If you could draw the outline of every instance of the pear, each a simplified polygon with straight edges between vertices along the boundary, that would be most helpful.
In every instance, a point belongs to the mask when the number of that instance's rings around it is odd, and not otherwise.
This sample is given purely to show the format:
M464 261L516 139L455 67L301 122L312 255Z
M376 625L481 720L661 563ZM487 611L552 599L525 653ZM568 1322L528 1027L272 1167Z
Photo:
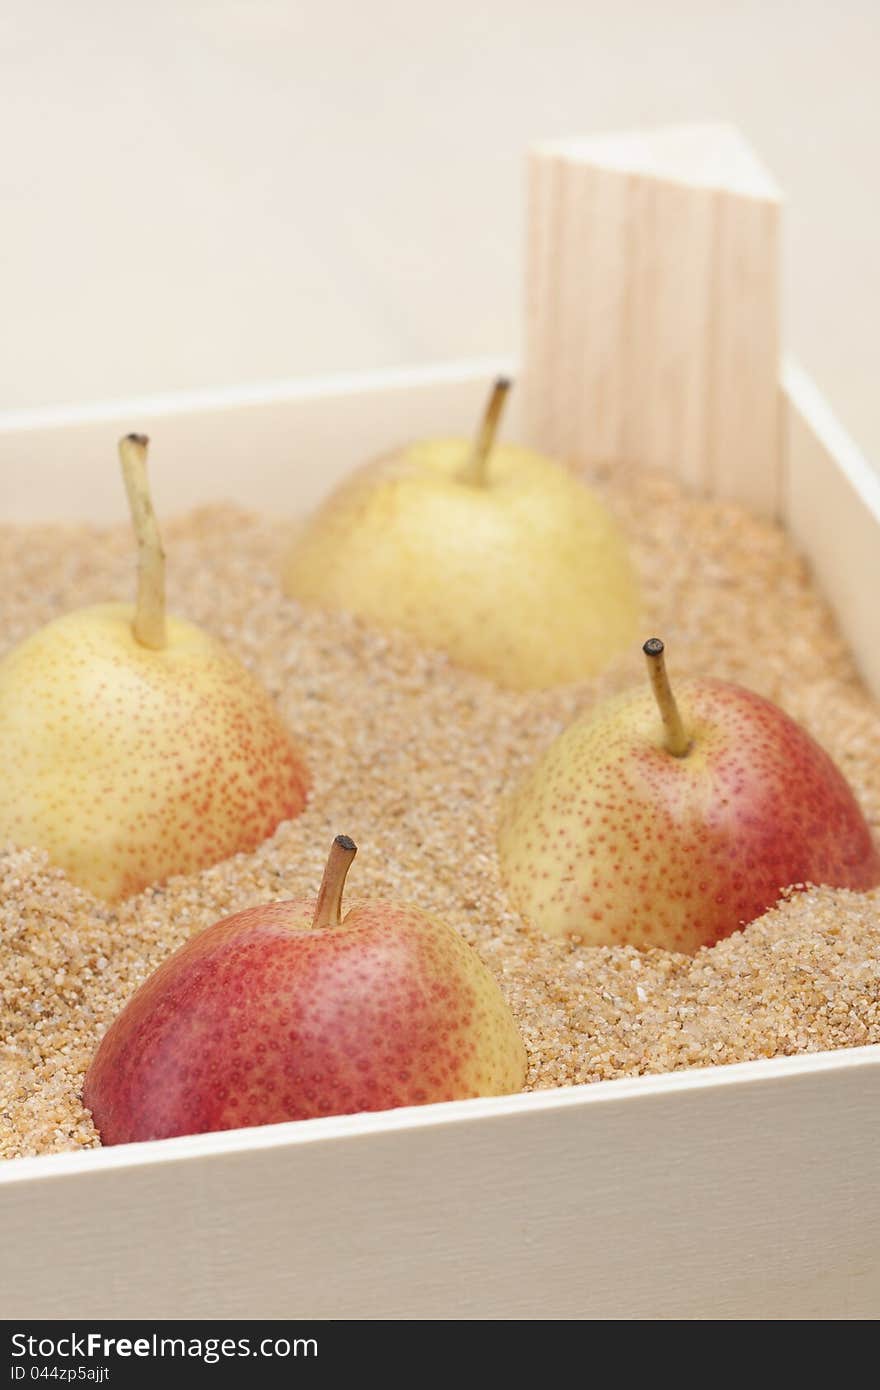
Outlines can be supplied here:
M625 542L614 520L595 495L559 464L525 448L493 443L510 382L496 381L475 445L459 438L418 441L357 471L335 491L299 533L286 558L282 578L286 593L305 603L353 612L381 627L406 631L426 647L444 649L453 661L512 689L540 688L585 678L601 670L634 635L638 612L637 585Z
M254 906L202 930L159 967L130 1000L104 1036L85 1077L84 1098L106 1145L299 1119L513 1092L523 1087L527 1057L515 1021L494 977L457 931L414 907L387 900L364 901L341 914L342 889L357 848L347 836L335 837L317 899L297 899Z
M199 870L239 851L251 851L284 821L304 810L309 779L303 760L265 690L225 648L193 624L165 614L164 554L146 480L147 438L131 434L120 442L120 454L140 555L137 604L108 603L75 610L51 622L21 642L0 663L0 840L42 848L73 880L98 897L114 901L175 874Z
M771 908L785 888L812 883L866 890L880 883L880 855L850 787L825 751L777 706L747 689L715 679L694 679L680 683L680 708L666 674L663 642L651 638L644 647L652 689L627 691L577 720L554 742L502 807L499 832L500 867L508 894L522 915L550 935L575 938L592 945L630 944L686 952L716 943Z

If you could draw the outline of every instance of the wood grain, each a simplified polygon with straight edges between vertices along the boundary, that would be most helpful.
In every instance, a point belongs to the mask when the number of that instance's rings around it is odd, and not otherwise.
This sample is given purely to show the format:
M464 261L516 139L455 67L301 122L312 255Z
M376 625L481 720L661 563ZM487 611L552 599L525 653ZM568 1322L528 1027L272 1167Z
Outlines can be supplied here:
M538 146L530 155L524 376L526 434L537 447L573 461L604 465L623 458L672 471L697 490L738 500L762 515L777 516L780 501L779 340L779 198L774 186L737 133L727 127L705 126Z

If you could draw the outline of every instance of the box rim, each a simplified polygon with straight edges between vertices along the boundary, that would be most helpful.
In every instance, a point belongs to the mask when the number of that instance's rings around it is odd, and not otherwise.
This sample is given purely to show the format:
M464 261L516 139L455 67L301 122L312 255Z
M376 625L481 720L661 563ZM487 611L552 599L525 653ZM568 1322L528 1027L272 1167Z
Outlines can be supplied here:
M854 1071L866 1068L880 1069L880 1043L856 1047L790 1055L591 1082L499 1096L287 1122L99 1148L9 1159L0 1163L0 1184L43 1181L75 1175L136 1168L159 1168L164 1164L222 1157L229 1154L288 1148L333 1141L354 1141L374 1135L482 1121L496 1121L545 1112L620 1101L649 1101L682 1092L709 1091L766 1084L835 1071Z
M421 364L264 380L229 386L215 386L88 402L81 405L51 404L12 410L0 410L0 436L149 417L194 414L215 410L280 404L346 395L366 395L381 391L463 383L482 378L488 381L500 373L516 374L520 363L508 353Z

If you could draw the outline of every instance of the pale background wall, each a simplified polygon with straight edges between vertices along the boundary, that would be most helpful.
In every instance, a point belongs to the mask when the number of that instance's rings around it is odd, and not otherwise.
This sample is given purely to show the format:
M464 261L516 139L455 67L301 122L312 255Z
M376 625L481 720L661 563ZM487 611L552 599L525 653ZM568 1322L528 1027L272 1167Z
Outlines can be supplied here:
M0 405L9 408L509 351L518 335L522 149L531 138L704 118L738 122L787 191L786 336L864 446L880 459L877 326L880 321L880 4L874 0L510 0L211 0L6 0L0 11L0 311Z

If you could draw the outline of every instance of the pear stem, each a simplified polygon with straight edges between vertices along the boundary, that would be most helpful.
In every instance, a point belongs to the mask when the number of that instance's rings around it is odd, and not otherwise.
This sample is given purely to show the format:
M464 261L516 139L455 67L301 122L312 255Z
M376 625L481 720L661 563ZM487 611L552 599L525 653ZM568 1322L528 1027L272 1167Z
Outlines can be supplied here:
M323 928L341 925L341 903L346 876L357 852L356 844L348 836L338 835L332 843L319 891L312 923L313 928Z
M684 726L666 671L664 642L657 638L652 638L645 642L643 649L646 659L653 692L659 709L665 732L665 748L672 756L681 757L686 755L691 745L691 740Z
M475 486L484 487L488 484L488 459L495 440L501 417L512 382L506 378L497 378L494 384L481 423L478 434L467 460L459 475L459 481Z
M133 632L137 641L148 648L159 650L167 646L165 588L165 557L158 525L150 496L146 466L149 440L145 435L129 434L119 441L119 454L138 550L138 587Z

